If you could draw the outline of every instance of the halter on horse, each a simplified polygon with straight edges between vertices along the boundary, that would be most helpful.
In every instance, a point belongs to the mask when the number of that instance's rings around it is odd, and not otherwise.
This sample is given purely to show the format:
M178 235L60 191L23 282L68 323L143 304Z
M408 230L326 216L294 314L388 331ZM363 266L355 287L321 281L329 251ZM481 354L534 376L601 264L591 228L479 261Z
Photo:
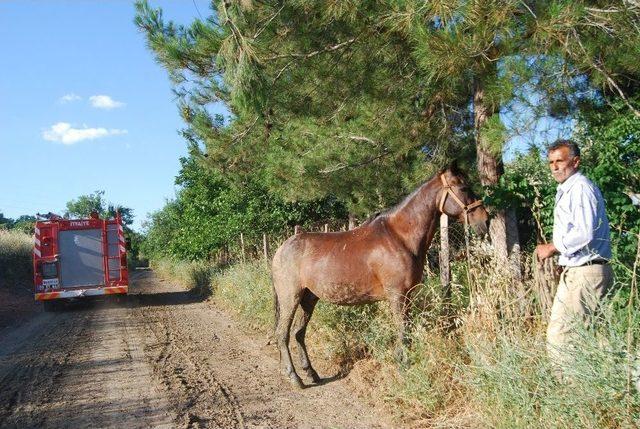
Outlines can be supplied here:
M475 208L483 205L481 198L475 201L468 205L464 204L452 189L447 180L444 174L440 174L440 178L443 185L443 190L440 201L439 206L440 213L444 213L444 205L448 195L450 195L463 211L465 216L463 221L466 227L469 223L469 213Z
M488 216L481 202L464 189L464 181L459 172L453 169L447 169L421 186L394 208L351 231L326 233L303 233L292 236L280 246L273 258L272 271L276 324L275 335L281 358L281 370L296 386L303 387L302 381L296 372L291 359L289 347L290 330L292 329L296 340L302 370L315 382L321 380L309 361L305 343L306 328L317 302L321 299L339 305L353 305L388 300L398 321L398 346L403 344L411 291L422 279L426 253L435 232L439 213L444 213L471 225L477 232L485 233Z

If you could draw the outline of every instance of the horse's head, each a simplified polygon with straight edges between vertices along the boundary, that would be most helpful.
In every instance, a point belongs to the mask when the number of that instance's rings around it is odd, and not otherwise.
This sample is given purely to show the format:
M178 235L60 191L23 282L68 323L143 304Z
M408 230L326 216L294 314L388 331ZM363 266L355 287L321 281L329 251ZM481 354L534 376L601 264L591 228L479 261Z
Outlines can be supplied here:
M447 169L440 172L441 189L439 195L438 207L441 212L456 218L463 223L467 223L480 235L485 235L488 230L488 214L483 205L482 200L478 198L468 186L466 177L454 164Z

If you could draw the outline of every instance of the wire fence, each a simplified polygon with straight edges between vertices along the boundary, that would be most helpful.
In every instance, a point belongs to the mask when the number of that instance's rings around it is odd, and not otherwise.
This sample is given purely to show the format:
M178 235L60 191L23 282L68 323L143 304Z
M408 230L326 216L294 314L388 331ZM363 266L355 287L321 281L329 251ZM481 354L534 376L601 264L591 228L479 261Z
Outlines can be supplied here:
M445 223L437 230L427 251L424 272L425 283L439 283L445 302L452 299L452 294L464 295L468 297L467 307L473 311L495 315L500 317L528 321L547 321L559 277L559 269L552 257L540 263L532 253L522 251L519 246L514 246L506 259L496 255L495 249L487 239L481 239L469 232L462 223L452 221L444 216L440 221ZM278 247L290 236L302 232L328 233L348 230L349 226L343 222L331 221L308 225L304 227L295 226L282 235L254 234L240 234L235 242L214 254L214 262L222 266L240 262L262 259L269 264Z

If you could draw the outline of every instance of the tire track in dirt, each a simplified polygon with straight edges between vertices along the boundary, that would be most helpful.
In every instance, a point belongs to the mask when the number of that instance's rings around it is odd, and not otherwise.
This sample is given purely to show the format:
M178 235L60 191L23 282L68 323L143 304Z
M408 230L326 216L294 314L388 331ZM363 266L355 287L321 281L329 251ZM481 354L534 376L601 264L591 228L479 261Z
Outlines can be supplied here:
M166 389L172 393L174 406L178 414L177 420L181 427L204 427L241 428L245 427L240 406L231 391L217 380L213 376L202 360L192 348L193 340L187 331L178 333L173 313L160 306L144 308L143 303L138 310L140 319L146 322L145 328L148 332L145 350L157 376L161 379Z

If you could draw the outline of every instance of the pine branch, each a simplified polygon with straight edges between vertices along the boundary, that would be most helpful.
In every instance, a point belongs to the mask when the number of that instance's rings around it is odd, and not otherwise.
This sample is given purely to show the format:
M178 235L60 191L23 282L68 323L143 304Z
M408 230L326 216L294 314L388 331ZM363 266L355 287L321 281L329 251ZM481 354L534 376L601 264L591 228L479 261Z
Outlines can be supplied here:
M348 168L358 168L363 167L389 155L391 153L385 149L381 154L358 163L345 163L341 162L331 167L326 168L318 171L319 173L324 174L328 174L332 173Z
M604 68L604 66L600 66L597 62L590 59L590 56L581 41L579 37L573 29L573 31L576 41L578 45L581 49L584 56L587 60L590 65L604 77L610 89L615 90L628 108L633 112L635 116L640 118L640 111L634 108L632 104L628 100L624 93L615 81Z
M265 58L266 61L270 61L283 58L300 58L307 59L323 53L332 52L337 50L345 46L351 45L353 43L357 40L357 36L346 41L333 45L328 46L322 49L317 50L309 53L289 53Z
M253 39L256 40L260 35L268 26L280 13L283 9L285 5L284 2L283 4L278 11L274 13L260 29L254 34Z

